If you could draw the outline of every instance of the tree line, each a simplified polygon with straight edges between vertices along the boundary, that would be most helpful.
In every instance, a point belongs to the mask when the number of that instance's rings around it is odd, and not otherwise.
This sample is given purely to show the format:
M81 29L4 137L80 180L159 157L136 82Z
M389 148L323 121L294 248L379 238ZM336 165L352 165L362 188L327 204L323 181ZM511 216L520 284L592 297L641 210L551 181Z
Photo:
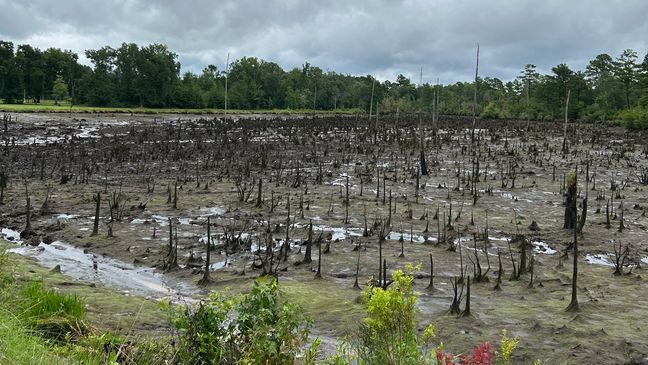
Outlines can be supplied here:
M379 81L370 75L355 76L326 71L307 63L286 71L275 63L252 57L244 57L234 61L223 71L210 63L200 73L182 72L177 55L162 44L139 45L126 42L117 48L107 46L84 51L93 67L80 64L78 55L71 51L51 48L44 51L26 44L15 46L12 42L0 41L0 97L5 103L38 102L45 98L68 98L75 104L98 106L129 106L188 108L224 108L227 82L227 107L235 109L305 109L328 110L356 108L380 113L437 111L445 114L472 115L474 109L484 118L525 118L544 120L562 119L569 94L569 118L589 121L634 120L637 127L646 127L648 116L648 54L641 60L635 50L627 49L615 57L608 54L601 54L592 59L584 70L574 70L563 63L552 68L550 74L540 74L534 64L527 64L516 78L508 82L492 77L479 77L474 81L444 85L427 83L417 85L401 74L394 80ZM475 86L478 90L477 107L473 108Z

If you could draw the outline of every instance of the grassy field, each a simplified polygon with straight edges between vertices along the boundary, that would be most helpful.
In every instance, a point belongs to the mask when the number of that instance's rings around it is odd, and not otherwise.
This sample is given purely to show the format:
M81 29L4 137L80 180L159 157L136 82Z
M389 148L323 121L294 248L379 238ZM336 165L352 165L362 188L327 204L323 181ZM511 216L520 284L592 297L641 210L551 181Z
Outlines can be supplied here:
M5 252L11 245L0 242L0 365L41 364L101 364L108 356L100 350L104 344L127 338L137 340L163 338L168 332L167 314L160 303L86 284L70 282L66 276L39 266L34 260ZM71 333L79 333L80 337L75 336L62 338L54 336L50 332L66 329L65 325L70 323L75 325Z
M0 112L19 113L121 113L144 114L224 114L226 110L220 109L206 108L196 109L162 108L130 107L99 107L80 105L73 105L68 102L60 102L57 106L53 100L44 100L37 104L8 104L0 103ZM364 113L364 111L357 109L337 109L336 111L328 110L296 109L281 109L251 110L231 109L226 112L233 114L297 114L301 115L308 114L349 114Z

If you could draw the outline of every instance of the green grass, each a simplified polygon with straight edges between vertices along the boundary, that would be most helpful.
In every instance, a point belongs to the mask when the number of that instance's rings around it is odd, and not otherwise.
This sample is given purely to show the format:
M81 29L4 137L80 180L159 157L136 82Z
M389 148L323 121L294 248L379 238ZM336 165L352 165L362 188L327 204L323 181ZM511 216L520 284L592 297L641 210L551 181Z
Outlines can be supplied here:
M85 302L75 294L60 293L52 289L46 288L41 280L20 281L15 279L18 266L12 264L12 260L4 253L0 259L0 273L3 284L0 288L0 310L6 311L17 318L26 330L36 333L45 339L59 341L70 337L76 337L87 332L88 328L84 321L85 313Z
M133 341L126 356L135 360L137 364L160 364L171 350L162 333L168 324L166 314L159 303L142 298L126 295L105 289L74 282L60 273L52 272L39 266L34 260L5 252L10 245L0 242L0 365L45 364L51 365L66 364L110 364L125 341ZM105 353L104 346L110 347L110 354Z
M29 318L41 318L51 316L61 316L79 321L84 319L85 313L84 301L75 294L61 294L51 289L47 289L43 287L43 282L35 281L26 286L22 291L22 296L26 304L24 314Z
M191 108L187 109L175 108L157 108L135 107L100 107L81 105L72 105L68 102L60 102L58 106L52 100L44 100L39 104L8 104L0 103L0 112L31 113L47 112L48 113L121 113L144 114L223 114L226 110L215 108ZM295 109L283 109L249 110L231 109L227 111L230 114L285 114L289 115L294 114L348 114L365 113L358 109L339 109L335 111L329 110Z
M365 315L364 306L357 300L362 292L351 289L341 289L339 284L327 279L317 280L308 278L300 281L284 280L280 282L279 287L284 294L287 301L300 305L309 316L313 318L314 322L319 330L331 333L341 337L354 331Z
M14 286L14 288L24 289L36 282L41 282L43 287L61 294L65 294L71 297L83 298L85 315L84 320L89 326L105 331L109 331L119 334L128 334L137 337L159 337L168 333L168 325L166 313L158 302L141 297L124 294L102 287L95 287L86 283L76 282L63 274L51 271L41 266L33 259L17 255L4 253L11 245L0 242L0 308L9 305L2 301L7 297L8 289L2 289L6 286ZM22 295L21 290L13 290L13 302ZM7 257L4 263L2 257Z
M41 336L34 328L34 318L52 317L62 313L83 318L84 309L82 301L75 297L58 294L53 291L44 289L41 282L35 282L20 290L19 284L15 279L15 270L20 268L5 251L4 247L0 247L0 365L20 365L45 364L52 365L74 363L67 358L56 353L52 344Z
M114 364L117 357L117 350L120 344L124 344L127 338L120 336L114 336L109 333L104 333L100 335L90 335L79 338L77 342L60 343L45 339L37 332L29 329L31 325L0 306L0 365L66 365L73 364L96 365ZM167 356L168 349L153 342L146 342L129 348L128 352L121 354L124 358L132 360L131 364L162 364ZM112 350L108 355L105 351L106 346Z
M62 364L69 364L73 362L66 358L58 355L50 344L37 335L30 331L25 323L4 308L0 308L0 364L5 365L34 365L45 364L49 365Z

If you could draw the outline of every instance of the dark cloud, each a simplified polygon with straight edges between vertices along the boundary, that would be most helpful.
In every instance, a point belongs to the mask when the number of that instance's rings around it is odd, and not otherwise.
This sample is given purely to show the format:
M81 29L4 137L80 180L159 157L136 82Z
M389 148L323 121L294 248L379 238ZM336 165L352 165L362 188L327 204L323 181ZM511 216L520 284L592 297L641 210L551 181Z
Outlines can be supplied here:
M209 63L223 67L228 51L232 59L253 56L276 62L286 69L308 62L328 70L361 75L372 74L382 79L393 79L400 72L419 82L419 67L423 67L424 81L433 82L438 78L445 83L471 79L473 75L475 46L479 41L481 48L480 74L511 80L528 63L535 63L541 71L548 72L556 64L566 62L571 68L582 69L595 55L606 52L616 57L624 48L634 48L643 58L648 48L648 3L644 0L569 1L475 0L368 0L364 1L252 0L190 1L96 0L24 1L0 0L0 38L18 43L29 43L44 49L51 46L74 50L81 55L85 49L131 42L142 44L157 42L165 43L178 54L185 70L198 71Z

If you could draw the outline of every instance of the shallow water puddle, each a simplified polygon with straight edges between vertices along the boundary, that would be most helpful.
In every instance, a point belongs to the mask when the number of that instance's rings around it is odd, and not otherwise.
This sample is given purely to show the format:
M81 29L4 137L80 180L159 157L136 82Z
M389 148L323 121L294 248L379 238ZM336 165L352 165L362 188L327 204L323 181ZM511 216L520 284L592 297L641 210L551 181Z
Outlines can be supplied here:
M178 221L179 224L182 225L191 225L191 222L190 224L191 219L189 218L179 218Z
M532 241L533 251L538 254L543 254L552 255L558 252L558 251L550 247L546 242L540 241ZM473 250L474 248L474 242L470 239L465 237L461 239L461 245L463 248ZM490 242L495 243L492 241L507 242L512 239L509 237L497 237L489 236L488 238ZM459 237L453 241L455 245L459 245ZM478 246L477 250L484 253L483 247ZM489 256L498 256L494 253L488 252ZM495 246L498 247L497 243Z
M199 218L207 218L208 216L217 215L222 215L225 213L225 209L223 207L219 206L213 206L215 207L210 207L204 208L200 210L202 213Z
M64 133L65 136L37 135L32 135L15 141L15 145L41 145L59 143L65 142L67 137L71 134L76 138L82 139L93 138L98 138L102 137L98 133L101 127L85 125L80 128L75 129L73 133ZM51 128L48 130L56 130L59 128ZM57 131L55 132L59 133L61 132Z
M65 138L54 136L55 137L47 136L32 136L15 141L15 145L39 145L52 144L62 142Z
M532 243L534 247L534 251L537 253L544 254L552 255L558 252L557 251L557 250L552 249L546 242L538 241L533 241Z
M585 257L585 261L591 264L598 265L613 267L616 266L611 262L610 262L607 255L598 254L594 255L588 254Z
M350 236L361 237L362 233L360 228L333 227L329 226L320 225L318 226L313 226L314 235L316 231L327 231L332 233L331 241L343 240Z
M20 238L20 233L17 231L6 228L2 228L0 232L0 238L2 238L10 242L18 243L22 243L22 241Z
M223 261L217 262L210 264L210 271L212 271L222 269L228 264L231 262L231 259L229 263L227 260Z
M394 240L399 241L402 236L403 241L408 242L412 241L415 242L420 243L424 243L425 241L425 237L418 235L413 234L411 237L409 233L402 233L394 231L392 231L387 237L388 240ZM435 238L431 238L431 240L436 240Z
M56 219L61 219L65 220L76 219L80 217L79 215L71 214L58 214L56 217Z
M38 246L21 246L10 249L9 252L15 253L25 256L33 257L44 266L48 268L60 267L62 273L75 279L93 283L98 283L128 293L136 294L148 297L159 298L170 296L185 296L197 291L186 285L172 287L165 282L163 275L151 268L138 267L118 260L84 253L82 250L62 241L56 241L48 245L42 243ZM0 237L12 243L21 244L19 232L6 228L1 231L2 235Z

